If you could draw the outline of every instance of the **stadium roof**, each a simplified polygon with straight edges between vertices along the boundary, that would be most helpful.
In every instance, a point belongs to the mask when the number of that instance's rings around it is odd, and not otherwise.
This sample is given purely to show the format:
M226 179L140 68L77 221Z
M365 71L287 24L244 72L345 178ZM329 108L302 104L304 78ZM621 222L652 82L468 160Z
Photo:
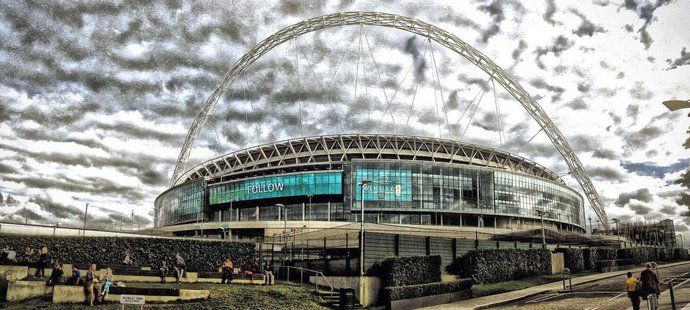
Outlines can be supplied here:
M297 138L259 145L229 153L197 165L183 174L175 181L176 185L189 181L201 179L211 179L256 170L346 162L359 159L380 160L412 160L480 166L527 174L564 184L563 180L554 172L526 158L501 150L480 145L460 142L455 140L426 137L384 134L353 134L351 135L327 135Z

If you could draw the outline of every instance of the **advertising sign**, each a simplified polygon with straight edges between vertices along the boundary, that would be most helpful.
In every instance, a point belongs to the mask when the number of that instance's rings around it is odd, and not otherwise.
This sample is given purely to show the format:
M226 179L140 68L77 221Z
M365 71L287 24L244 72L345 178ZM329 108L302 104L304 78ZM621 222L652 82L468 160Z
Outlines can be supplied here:
M354 183L356 196L354 200L359 201L360 197L360 187L356 185L360 183L364 180L370 180L373 182L365 186L364 193L364 201L396 201L407 202L412 201L412 171L403 169L398 170L384 169L356 169L354 172L356 182Z
M342 172L324 172L322 173L305 173L286 175L262 177L240 181L216 185L209 187L210 194L209 199L210 204L226 203L232 201L239 201L296 196L317 195L333 195L342 194Z
M141 295L120 295L120 304L145 305L145 296Z

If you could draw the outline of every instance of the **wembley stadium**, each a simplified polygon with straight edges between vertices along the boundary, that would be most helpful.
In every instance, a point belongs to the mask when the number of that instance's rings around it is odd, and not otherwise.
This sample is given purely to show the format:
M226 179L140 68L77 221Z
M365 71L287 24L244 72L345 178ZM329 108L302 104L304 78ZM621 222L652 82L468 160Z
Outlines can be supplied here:
M365 222L425 228L439 227L469 230L490 229L496 233L541 227L542 214L545 226L559 230L585 233L584 198L565 184L558 174L526 158L497 149L453 140L414 136L359 134L304 137L260 145L229 153L198 165L187 171L174 181L174 185L155 199L155 227L178 236L201 236L209 238L246 238L269 235L297 229L323 229L360 221L361 206L363 200Z

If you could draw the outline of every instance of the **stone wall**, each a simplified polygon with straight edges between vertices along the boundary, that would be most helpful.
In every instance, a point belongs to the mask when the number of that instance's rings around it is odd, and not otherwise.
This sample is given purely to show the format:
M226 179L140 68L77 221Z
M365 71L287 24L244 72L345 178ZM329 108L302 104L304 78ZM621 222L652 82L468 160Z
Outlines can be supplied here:
M168 261L168 266L172 268L176 251L180 252L187 262L187 271L216 271L225 258L230 258L234 261L236 266L249 266L255 255L255 247L254 243L230 241L210 241L187 239L159 238L109 237L83 237L38 236L0 235L0 248L9 245L16 251L18 260L23 257L24 248L28 245L35 249L35 260L41 246L46 245L49 250L49 258L60 262L75 264L83 270L89 263L96 263L101 268L110 265L121 264L125 250L129 250L135 266L149 266L153 268L158 268L164 258Z

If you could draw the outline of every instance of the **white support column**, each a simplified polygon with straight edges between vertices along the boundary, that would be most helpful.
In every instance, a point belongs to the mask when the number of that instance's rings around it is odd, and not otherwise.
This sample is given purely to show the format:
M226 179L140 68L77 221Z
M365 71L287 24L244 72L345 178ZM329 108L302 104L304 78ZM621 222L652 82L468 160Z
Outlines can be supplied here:
M305 203L302 203L302 221L305 221Z
M327 204L327 221L331 222L330 221L331 213L331 204L329 201Z

